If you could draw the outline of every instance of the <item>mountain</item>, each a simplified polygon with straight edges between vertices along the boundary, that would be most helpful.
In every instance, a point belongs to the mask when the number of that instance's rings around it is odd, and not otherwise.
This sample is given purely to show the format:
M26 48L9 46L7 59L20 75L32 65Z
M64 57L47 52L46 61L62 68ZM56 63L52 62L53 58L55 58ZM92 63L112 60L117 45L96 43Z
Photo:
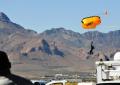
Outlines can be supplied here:
M25 28L17 24L12 22L7 16L7 15L2 12L0 12L0 35L10 35L17 32L18 34L18 32L26 34L30 35L28 34L32 34L37 33L35 31L23 29Z
M2 12L0 12L0 21L7 22L11 22L9 18Z
M87 32L82 34L68 30L64 28L53 28L49 30L47 30L41 33L38 33L32 30L26 29L23 27L13 22L9 19L7 15L1 12L0 15L0 50L3 50L7 52L12 63L12 71L20 75L31 78L37 78L42 75L51 75L55 73L62 73L79 72L83 72L88 71L86 72L91 72L95 71L95 61L101 59L101 58L105 60L112 59L114 54L120 47L120 30L112 31L107 33L103 33L96 31ZM92 40L95 48L93 51L93 55L89 55L90 48Z

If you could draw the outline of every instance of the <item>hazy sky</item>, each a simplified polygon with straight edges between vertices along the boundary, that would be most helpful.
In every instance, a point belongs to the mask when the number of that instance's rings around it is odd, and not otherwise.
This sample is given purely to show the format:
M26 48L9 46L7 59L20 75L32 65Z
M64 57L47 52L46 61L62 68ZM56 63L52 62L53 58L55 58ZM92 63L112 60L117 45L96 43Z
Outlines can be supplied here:
M11 20L16 23L19 24L28 29L32 29L38 32L41 32L47 29L62 27L66 28L67 29L82 33L86 31L91 31L89 30L84 30L81 26L81 19L85 17L90 16L97 15L101 17L102 21L101 25L100 25L95 29L103 32L107 32L112 30L116 30L120 29L120 0L0 0L0 11L6 13ZM106 9L108 12L108 16L105 16L104 13Z

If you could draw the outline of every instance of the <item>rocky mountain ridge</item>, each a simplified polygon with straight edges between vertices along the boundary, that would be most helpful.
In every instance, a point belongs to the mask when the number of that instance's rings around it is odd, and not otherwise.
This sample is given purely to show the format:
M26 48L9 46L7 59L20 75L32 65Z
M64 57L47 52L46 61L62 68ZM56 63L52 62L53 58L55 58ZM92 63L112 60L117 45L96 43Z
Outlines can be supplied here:
M52 28L51 30L47 30L41 33L38 33L32 30L25 29L25 28L11 21L4 13L0 13L0 50L3 50L7 52L11 61L13 65L12 71L19 72L20 72L20 74L29 72L33 72L34 76L36 76L44 74L51 72L55 73L60 72L72 72L91 71L95 71L95 67L94 65L96 60L103 59L112 59L114 54L117 50L120 50L120 30L112 31L108 33L102 33L97 31L87 32L82 34L68 30L64 29L66 28ZM88 53L90 49L90 45L92 41L95 48L94 50L94 54L93 55L89 55Z

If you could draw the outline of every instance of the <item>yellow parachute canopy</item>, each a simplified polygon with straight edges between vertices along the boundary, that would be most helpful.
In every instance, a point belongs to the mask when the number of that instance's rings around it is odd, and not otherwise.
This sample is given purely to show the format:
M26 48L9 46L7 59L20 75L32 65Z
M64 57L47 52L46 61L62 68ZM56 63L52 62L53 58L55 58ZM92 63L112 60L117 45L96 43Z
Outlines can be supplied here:
M97 25L99 25L101 22L101 20L99 16L92 16L84 18L83 18L81 22L82 22L82 27L85 29L95 29Z

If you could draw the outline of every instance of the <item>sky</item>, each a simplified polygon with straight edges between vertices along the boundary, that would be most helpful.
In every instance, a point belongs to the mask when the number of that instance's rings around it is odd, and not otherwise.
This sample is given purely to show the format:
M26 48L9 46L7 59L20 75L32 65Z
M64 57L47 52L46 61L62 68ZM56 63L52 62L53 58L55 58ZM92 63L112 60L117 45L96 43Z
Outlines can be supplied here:
M95 31L105 32L113 31L115 30L119 30L120 28L120 10L119 12L120 4L120 0L0 0L0 11L5 13L11 20L12 21L26 28L27 29L31 29L40 33L46 30L53 28L57 28L61 27L65 28L69 30L72 30L76 32L83 33L89 31L93 31L95 30L86 30L81 27L81 22L82 18L96 15L100 16L102 21L100 25L96 27ZM107 9L108 14L106 17L104 14L104 13Z

